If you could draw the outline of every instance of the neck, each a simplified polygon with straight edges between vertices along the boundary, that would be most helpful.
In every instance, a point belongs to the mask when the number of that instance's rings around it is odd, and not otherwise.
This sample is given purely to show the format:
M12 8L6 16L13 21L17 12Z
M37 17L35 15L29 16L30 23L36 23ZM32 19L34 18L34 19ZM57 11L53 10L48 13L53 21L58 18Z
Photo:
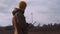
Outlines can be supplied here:
M20 8L22 14L24 14L25 9Z
M18 8L20 9L25 11L25 8Z

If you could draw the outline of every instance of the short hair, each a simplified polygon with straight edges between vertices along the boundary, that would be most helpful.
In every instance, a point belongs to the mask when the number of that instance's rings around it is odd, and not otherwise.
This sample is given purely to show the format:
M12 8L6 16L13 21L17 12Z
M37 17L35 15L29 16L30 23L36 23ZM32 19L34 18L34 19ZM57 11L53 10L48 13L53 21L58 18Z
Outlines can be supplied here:
M18 7L20 8L24 8L25 9L27 5L28 4L24 1L20 1L22 2L19 2Z

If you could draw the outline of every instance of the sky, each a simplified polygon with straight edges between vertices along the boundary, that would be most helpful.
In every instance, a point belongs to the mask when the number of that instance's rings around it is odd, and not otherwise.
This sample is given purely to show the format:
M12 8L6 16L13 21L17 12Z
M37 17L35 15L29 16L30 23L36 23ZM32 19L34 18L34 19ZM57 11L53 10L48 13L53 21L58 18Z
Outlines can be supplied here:
M31 23L33 24L35 21L38 22L33 25L38 25L40 22L41 25L45 24L49 24L52 23L52 24L56 23L60 23L60 0L23 0L26 1L27 5L27 7L24 14L26 18L26 22ZM20 0L0 0L0 26L3 26L12 25L12 13L13 9L18 7L18 5L19 1L22 1ZM32 20L33 20L33 21L32 22Z

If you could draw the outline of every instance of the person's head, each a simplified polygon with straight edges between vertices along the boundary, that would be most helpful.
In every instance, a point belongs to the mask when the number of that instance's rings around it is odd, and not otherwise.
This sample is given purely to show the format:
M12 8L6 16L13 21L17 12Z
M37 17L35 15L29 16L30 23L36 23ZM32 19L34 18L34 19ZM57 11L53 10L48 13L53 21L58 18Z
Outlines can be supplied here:
M22 9L25 9L27 5L28 4L24 1L20 1L22 2L19 2L18 7Z

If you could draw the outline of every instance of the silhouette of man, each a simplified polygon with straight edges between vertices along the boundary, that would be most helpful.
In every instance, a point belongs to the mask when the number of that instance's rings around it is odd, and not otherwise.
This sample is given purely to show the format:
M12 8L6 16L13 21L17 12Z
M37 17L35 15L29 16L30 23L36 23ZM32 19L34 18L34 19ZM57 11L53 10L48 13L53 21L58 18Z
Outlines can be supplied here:
M15 8L12 13L13 15L12 21L14 28L15 32L14 34L16 34L16 33L19 34L27 34L27 30L28 32L26 21L24 16L24 12L26 8L27 4L25 3L27 2L21 1L18 6L20 8Z

